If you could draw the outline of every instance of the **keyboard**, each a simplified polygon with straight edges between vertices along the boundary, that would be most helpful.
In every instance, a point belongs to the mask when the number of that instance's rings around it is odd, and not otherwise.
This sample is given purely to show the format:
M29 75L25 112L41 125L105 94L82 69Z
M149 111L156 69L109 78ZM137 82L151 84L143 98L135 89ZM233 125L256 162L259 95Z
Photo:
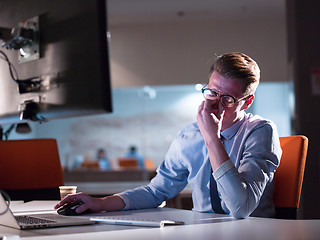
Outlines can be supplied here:
M92 217L94 218L90 218L90 220L98 222L102 222L111 224L126 225L137 226L156 227L162 227L170 225L182 225L185 223L181 221L163 220L141 219L122 218L114 217Z
M20 225L39 224L55 223L55 221L51 220L43 219L30 216L15 216L15 217L17 221Z

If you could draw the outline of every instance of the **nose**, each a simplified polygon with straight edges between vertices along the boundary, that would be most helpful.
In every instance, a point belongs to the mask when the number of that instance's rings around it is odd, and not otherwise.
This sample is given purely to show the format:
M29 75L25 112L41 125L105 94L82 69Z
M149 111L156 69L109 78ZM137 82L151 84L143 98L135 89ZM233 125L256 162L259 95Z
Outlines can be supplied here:
M221 101L221 95L220 94L216 95L218 96L212 97L209 99L208 100L214 103L222 102Z
M219 101L221 104L220 97L221 96L214 96L216 97L206 98L206 100L208 103L210 105L215 108L217 108L218 104L219 106Z
M218 95L213 98L207 99L205 100L208 101L208 105L209 104L215 109L219 109L217 108L221 109L219 108L225 109L225 106L222 101L221 95Z

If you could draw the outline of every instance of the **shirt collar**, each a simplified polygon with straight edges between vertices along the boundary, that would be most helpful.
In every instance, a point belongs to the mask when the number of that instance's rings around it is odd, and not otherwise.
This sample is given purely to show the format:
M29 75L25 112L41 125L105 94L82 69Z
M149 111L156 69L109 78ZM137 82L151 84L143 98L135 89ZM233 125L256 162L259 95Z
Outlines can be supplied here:
M234 137L234 136L237 132L240 127L244 121L245 117L241 117L243 118L239 120L234 124L230 127L220 133L226 140L229 140Z

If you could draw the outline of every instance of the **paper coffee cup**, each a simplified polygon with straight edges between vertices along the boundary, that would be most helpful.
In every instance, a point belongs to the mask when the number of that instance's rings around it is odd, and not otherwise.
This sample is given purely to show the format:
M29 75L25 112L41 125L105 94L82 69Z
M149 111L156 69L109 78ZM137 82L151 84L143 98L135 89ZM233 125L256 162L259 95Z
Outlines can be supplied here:
M68 195L69 194L75 194L76 192L77 186L61 186L59 187L60 191L60 195L61 199L62 199Z

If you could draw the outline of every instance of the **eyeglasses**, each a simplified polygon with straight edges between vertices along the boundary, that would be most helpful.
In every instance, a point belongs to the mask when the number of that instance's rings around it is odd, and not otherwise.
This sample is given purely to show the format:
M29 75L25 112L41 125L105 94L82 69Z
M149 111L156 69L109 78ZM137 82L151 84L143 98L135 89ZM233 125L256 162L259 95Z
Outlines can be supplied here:
M232 107L235 103L240 101L248 97L249 96L245 96L239 99L237 99L230 95L225 94L221 94L211 89L205 87L209 84L206 84L201 90L205 99L213 100L217 100L215 99L219 98L219 100L223 106L228 108Z

